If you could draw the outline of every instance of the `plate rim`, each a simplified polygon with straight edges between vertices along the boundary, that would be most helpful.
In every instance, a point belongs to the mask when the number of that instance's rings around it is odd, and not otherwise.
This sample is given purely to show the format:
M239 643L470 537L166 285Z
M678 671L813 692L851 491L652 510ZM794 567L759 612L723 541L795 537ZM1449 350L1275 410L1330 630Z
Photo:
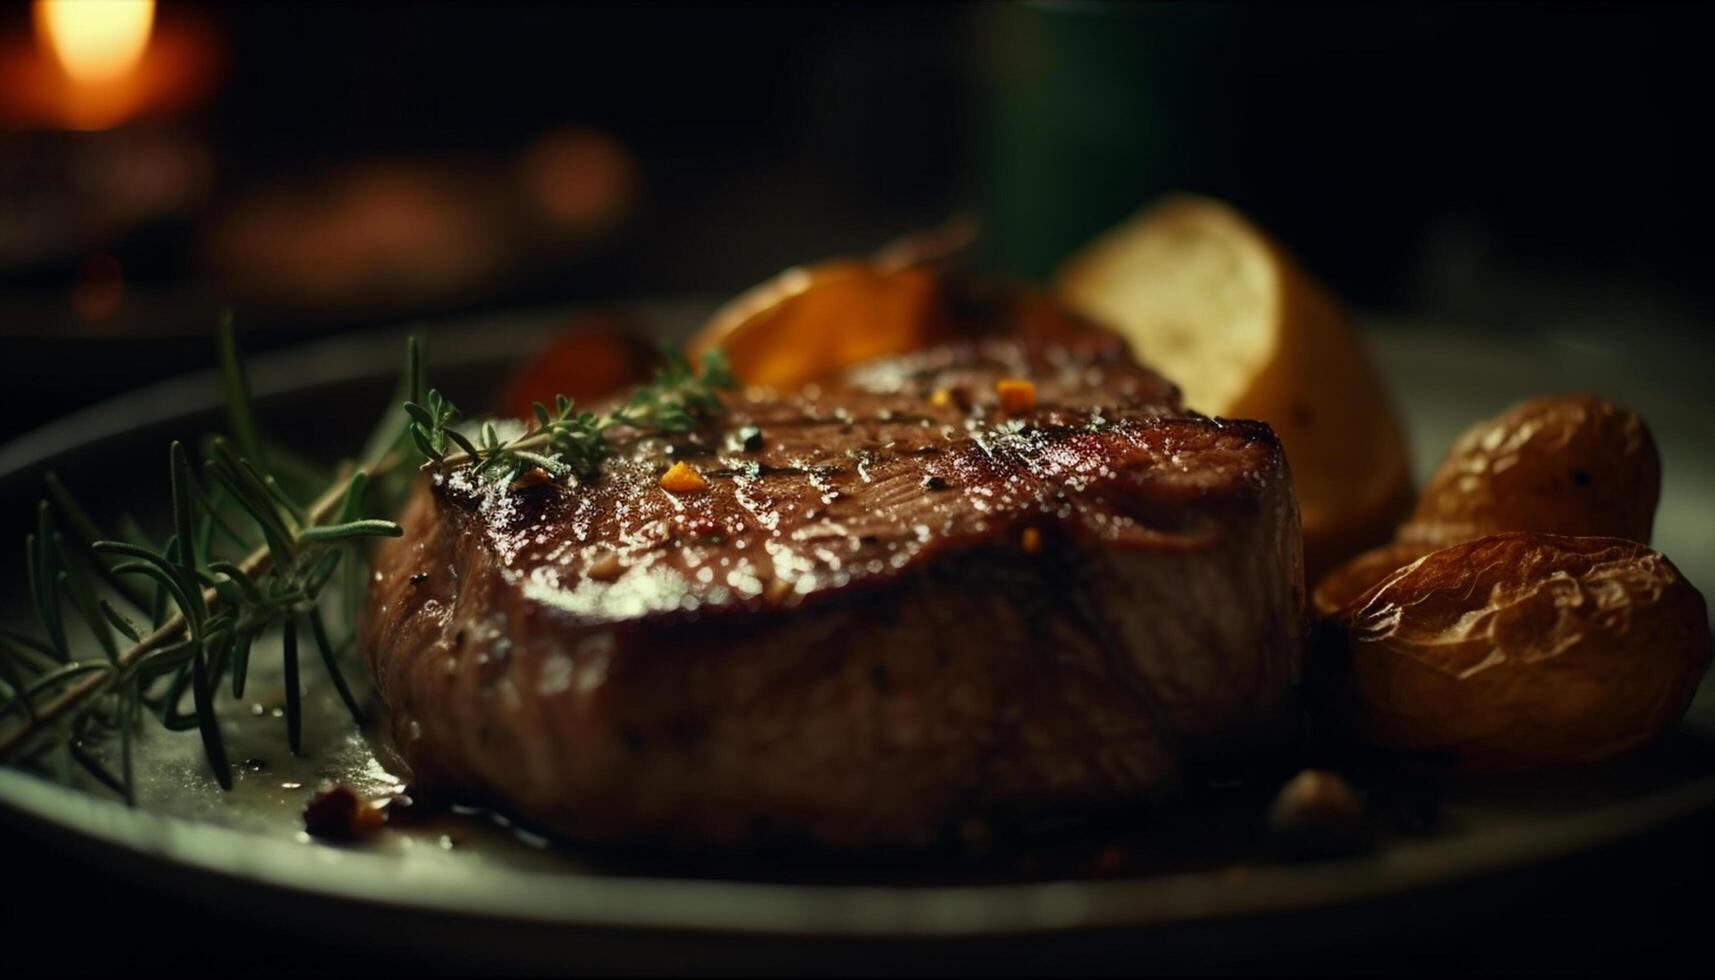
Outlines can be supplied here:
M1494 875L1615 841L1637 837L1715 807L1715 774L1699 777L1634 800L1471 837L1435 838L1365 855L1309 864L1287 864L1104 880L1065 879L1036 882L965 885L808 884L491 869L505 887L491 888L480 903L469 902L470 868L438 864L407 867L393 856L312 841L281 840L251 832L139 811L19 770L0 770L0 808L53 836L122 850L151 864L273 891L460 916L566 927L617 928L771 936L878 938L958 938L1161 925L1336 906Z

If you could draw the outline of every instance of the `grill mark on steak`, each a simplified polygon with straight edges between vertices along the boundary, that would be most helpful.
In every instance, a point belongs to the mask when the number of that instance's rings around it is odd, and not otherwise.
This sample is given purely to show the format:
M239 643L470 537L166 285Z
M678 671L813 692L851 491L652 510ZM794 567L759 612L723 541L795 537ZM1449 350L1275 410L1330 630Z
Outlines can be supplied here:
M757 833L842 846L923 844L969 816L1034 814L1149 800L1167 792L1201 755L1268 743L1298 674L1303 591L1295 508L1279 444L1265 425L1200 418L1184 410L1172 385L1107 348L1093 354L1020 341L957 344L863 366L841 379L795 393L756 389L728 396L725 419L676 441L619 433L601 479L587 486L485 487L461 472L424 485L402 519L407 535L382 545L364 639L399 755L424 787L500 801L532 821L580 839L711 845L743 844ZM1037 408L1016 417L1000 411L993 385L1001 377L1028 377L1038 388ZM699 459L708 490L674 496L656 482L672 460ZM930 395L943 386L964 390L968 406L934 404ZM412 582L423 567L450 571Z

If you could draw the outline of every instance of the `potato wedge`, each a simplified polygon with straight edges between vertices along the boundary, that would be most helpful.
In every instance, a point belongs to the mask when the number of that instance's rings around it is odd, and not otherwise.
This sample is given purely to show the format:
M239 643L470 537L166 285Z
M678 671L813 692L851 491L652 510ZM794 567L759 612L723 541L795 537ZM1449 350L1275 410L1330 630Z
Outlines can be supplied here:
M1138 357L1180 384L1190 407L1211 415L1262 419L1275 429L1288 452L1302 514L1308 575L1311 581L1346 557L1387 539L1410 505L1411 489L1405 439L1390 400L1343 308L1269 237L1230 207L1213 200L1186 195L1155 205L1089 244L1066 264L1058 278L1059 292L1075 310L1124 333Z

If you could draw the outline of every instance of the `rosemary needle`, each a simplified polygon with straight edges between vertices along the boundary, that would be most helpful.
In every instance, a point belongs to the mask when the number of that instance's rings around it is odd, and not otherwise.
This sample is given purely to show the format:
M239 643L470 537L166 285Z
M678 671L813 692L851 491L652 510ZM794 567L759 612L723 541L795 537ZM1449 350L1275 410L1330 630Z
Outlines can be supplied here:
M215 705L222 678L229 671L235 696L243 691L252 645L259 634L310 612L315 623L318 592L338 563L363 557L352 541L402 533L397 524L363 517L360 501L367 483L361 472L326 488L310 505L300 508L252 453L262 447L229 323L222 326L221 355L229 418L241 449L214 438L200 467L218 489L205 488L185 444L173 443L169 449L173 533L163 545L109 539L59 479L52 477L24 551L39 637L5 632L0 641L0 720L22 708L22 722L0 730L0 759L55 760L78 765L130 801L135 799L133 738L140 708L146 706L168 730L197 729L212 772L223 787L232 784ZM245 538L222 512L228 505L248 520L264 543L236 562L216 557L214 531L235 542ZM69 601L107 656L96 660L73 659L61 603ZM84 568L94 568L119 597L149 616L147 631L96 592ZM396 448L404 437L402 429L381 458L366 461L375 470L394 468L407 460ZM120 770L116 777L92 750L107 739L117 739ZM328 652L330 672L357 718L357 704ZM54 527L56 509L73 533L69 538ZM182 714L178 705L188 689L195 711ZM120 650L115 633L129 644Z

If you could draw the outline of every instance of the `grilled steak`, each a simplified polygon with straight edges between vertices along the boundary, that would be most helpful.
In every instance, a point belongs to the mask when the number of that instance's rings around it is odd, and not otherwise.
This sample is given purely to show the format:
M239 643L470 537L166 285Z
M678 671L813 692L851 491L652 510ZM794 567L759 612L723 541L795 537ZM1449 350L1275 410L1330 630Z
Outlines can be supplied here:
M407 533L380 553L365 643L399 756L419 785L492 801L572 839L727 846L783 838L843 847L926 844L963 820L1139 804L1171 791L1191 765L1273 740L1299 673L1303 588L1297 511L1280 445L1265 425L1189 416L1172 386L1110 343L1069 348L1025 341L969 341L860 367L837 381L791 393L757 389L727 396L729 415L685 437L626 439L593 484L482 487L458 471L422 487L402 519ZM668 493L658 478L677 459L696 465L710 485L702 493ZM997 380L1033 380L1037 405L1008 415L996 401Z

